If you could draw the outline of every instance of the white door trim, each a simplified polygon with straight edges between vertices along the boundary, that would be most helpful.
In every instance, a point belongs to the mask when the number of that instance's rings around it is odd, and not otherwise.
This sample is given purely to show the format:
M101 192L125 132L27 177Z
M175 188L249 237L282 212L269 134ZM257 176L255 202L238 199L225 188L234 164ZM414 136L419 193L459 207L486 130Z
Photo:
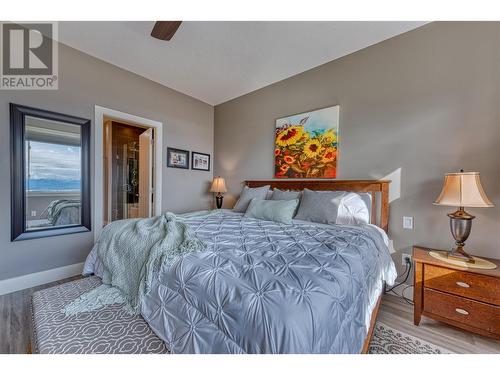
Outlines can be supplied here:
M161 122L141 117L95 105L94 138L94 221L93 225L94 233L94 238L97 239L103 226L104 220L104 214L103 203L104 199L103 184L104 171L103 166L103 121L105 116L118 120L122 120L140 125L144 125L155 129L154 185L154 209L155 215L160 214L162 209L162 157L163 151L162 140L163 138L162 133L163 123Z

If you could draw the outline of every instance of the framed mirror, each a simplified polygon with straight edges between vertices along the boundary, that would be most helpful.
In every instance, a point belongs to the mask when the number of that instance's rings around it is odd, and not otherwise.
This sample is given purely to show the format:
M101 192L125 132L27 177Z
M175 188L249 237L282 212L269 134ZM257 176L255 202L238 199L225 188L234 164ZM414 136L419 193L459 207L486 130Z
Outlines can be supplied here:
M15 241L90 231L91 226L90 179L90 120L10 103L11 132L11 240Z

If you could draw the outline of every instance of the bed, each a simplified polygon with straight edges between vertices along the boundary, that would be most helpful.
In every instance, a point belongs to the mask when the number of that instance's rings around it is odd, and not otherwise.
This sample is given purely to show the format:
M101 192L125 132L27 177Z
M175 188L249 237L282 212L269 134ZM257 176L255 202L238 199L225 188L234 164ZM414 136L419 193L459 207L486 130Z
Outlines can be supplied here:
M366 353L377 314L384 282L393 283L397 275L387 247L388 209L388 181L273 181L246 181L246 186L255 187L269 185L273 188L286 189L339 190L371 193L371 224L361 226L327 225L295 220L292 225L249 218L240 213L224 210L188 217L186 221L199 237L209 245L207 251L182 257L171 266L160 270L143 302L141 314L156 335L161 338L171 353ZM85 265L85 272L100 275L99 263L91 254Z
M51 202L44 212L47 214L47 219L51 225L55 226L72 225L80 223L81 216L80 212L81 208L81 204L80 200L75 200L62 199L58 200L55 200Z
M269 181L245 181L246 186L255 187L269 185L273 188L298 190L302 189L365 192L371 193L371 224L361 226L327 225L295 220L292 225L248 218L229 210L200 213L185 218L196 234L208 244L208 251L184 256L167 269L160 269L150 291L143 300L141 316L127 317L119 306L111 305L97 311L70 318L61 313L61 308L86 290L99 285L100 265L92 252L87 259L84 272L93 276L35 293L33 300L34 351L49 353L333 353L367 353L377 315L384 282L391 284L395 279L396 272L387 247L389 181L357 180L315 181L273 180Z

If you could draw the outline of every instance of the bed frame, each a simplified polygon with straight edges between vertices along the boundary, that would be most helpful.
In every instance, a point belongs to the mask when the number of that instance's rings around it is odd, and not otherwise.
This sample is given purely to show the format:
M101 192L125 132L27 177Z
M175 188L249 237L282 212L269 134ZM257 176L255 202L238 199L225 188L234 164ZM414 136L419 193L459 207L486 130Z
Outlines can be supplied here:
M390 180L246 180L245 185L249 187L259 187L269 185L273 188L285 190L301 190L305 188L312 190L318 190L364 192L371 193L372 208L371 213L371 223L376 224L387 233L388 231L389 209L389 188ZM381 295L379 297L371 316L369 329L362 348L361 354L367 354L368 352L376 321L380 305Z

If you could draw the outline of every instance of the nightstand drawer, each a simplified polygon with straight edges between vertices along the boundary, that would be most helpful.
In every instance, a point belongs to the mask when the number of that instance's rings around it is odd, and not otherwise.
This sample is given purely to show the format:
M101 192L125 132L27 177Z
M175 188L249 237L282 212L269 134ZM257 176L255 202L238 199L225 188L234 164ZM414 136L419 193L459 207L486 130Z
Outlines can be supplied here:
M500 305L500 279L441 267L425 264L424 269L424 287L458 295L496 305Z
M481 329L496 335L500 335L500 307L491 305L452 295L424 288L424 302L423 311L427 312L449 320L469 326Z

